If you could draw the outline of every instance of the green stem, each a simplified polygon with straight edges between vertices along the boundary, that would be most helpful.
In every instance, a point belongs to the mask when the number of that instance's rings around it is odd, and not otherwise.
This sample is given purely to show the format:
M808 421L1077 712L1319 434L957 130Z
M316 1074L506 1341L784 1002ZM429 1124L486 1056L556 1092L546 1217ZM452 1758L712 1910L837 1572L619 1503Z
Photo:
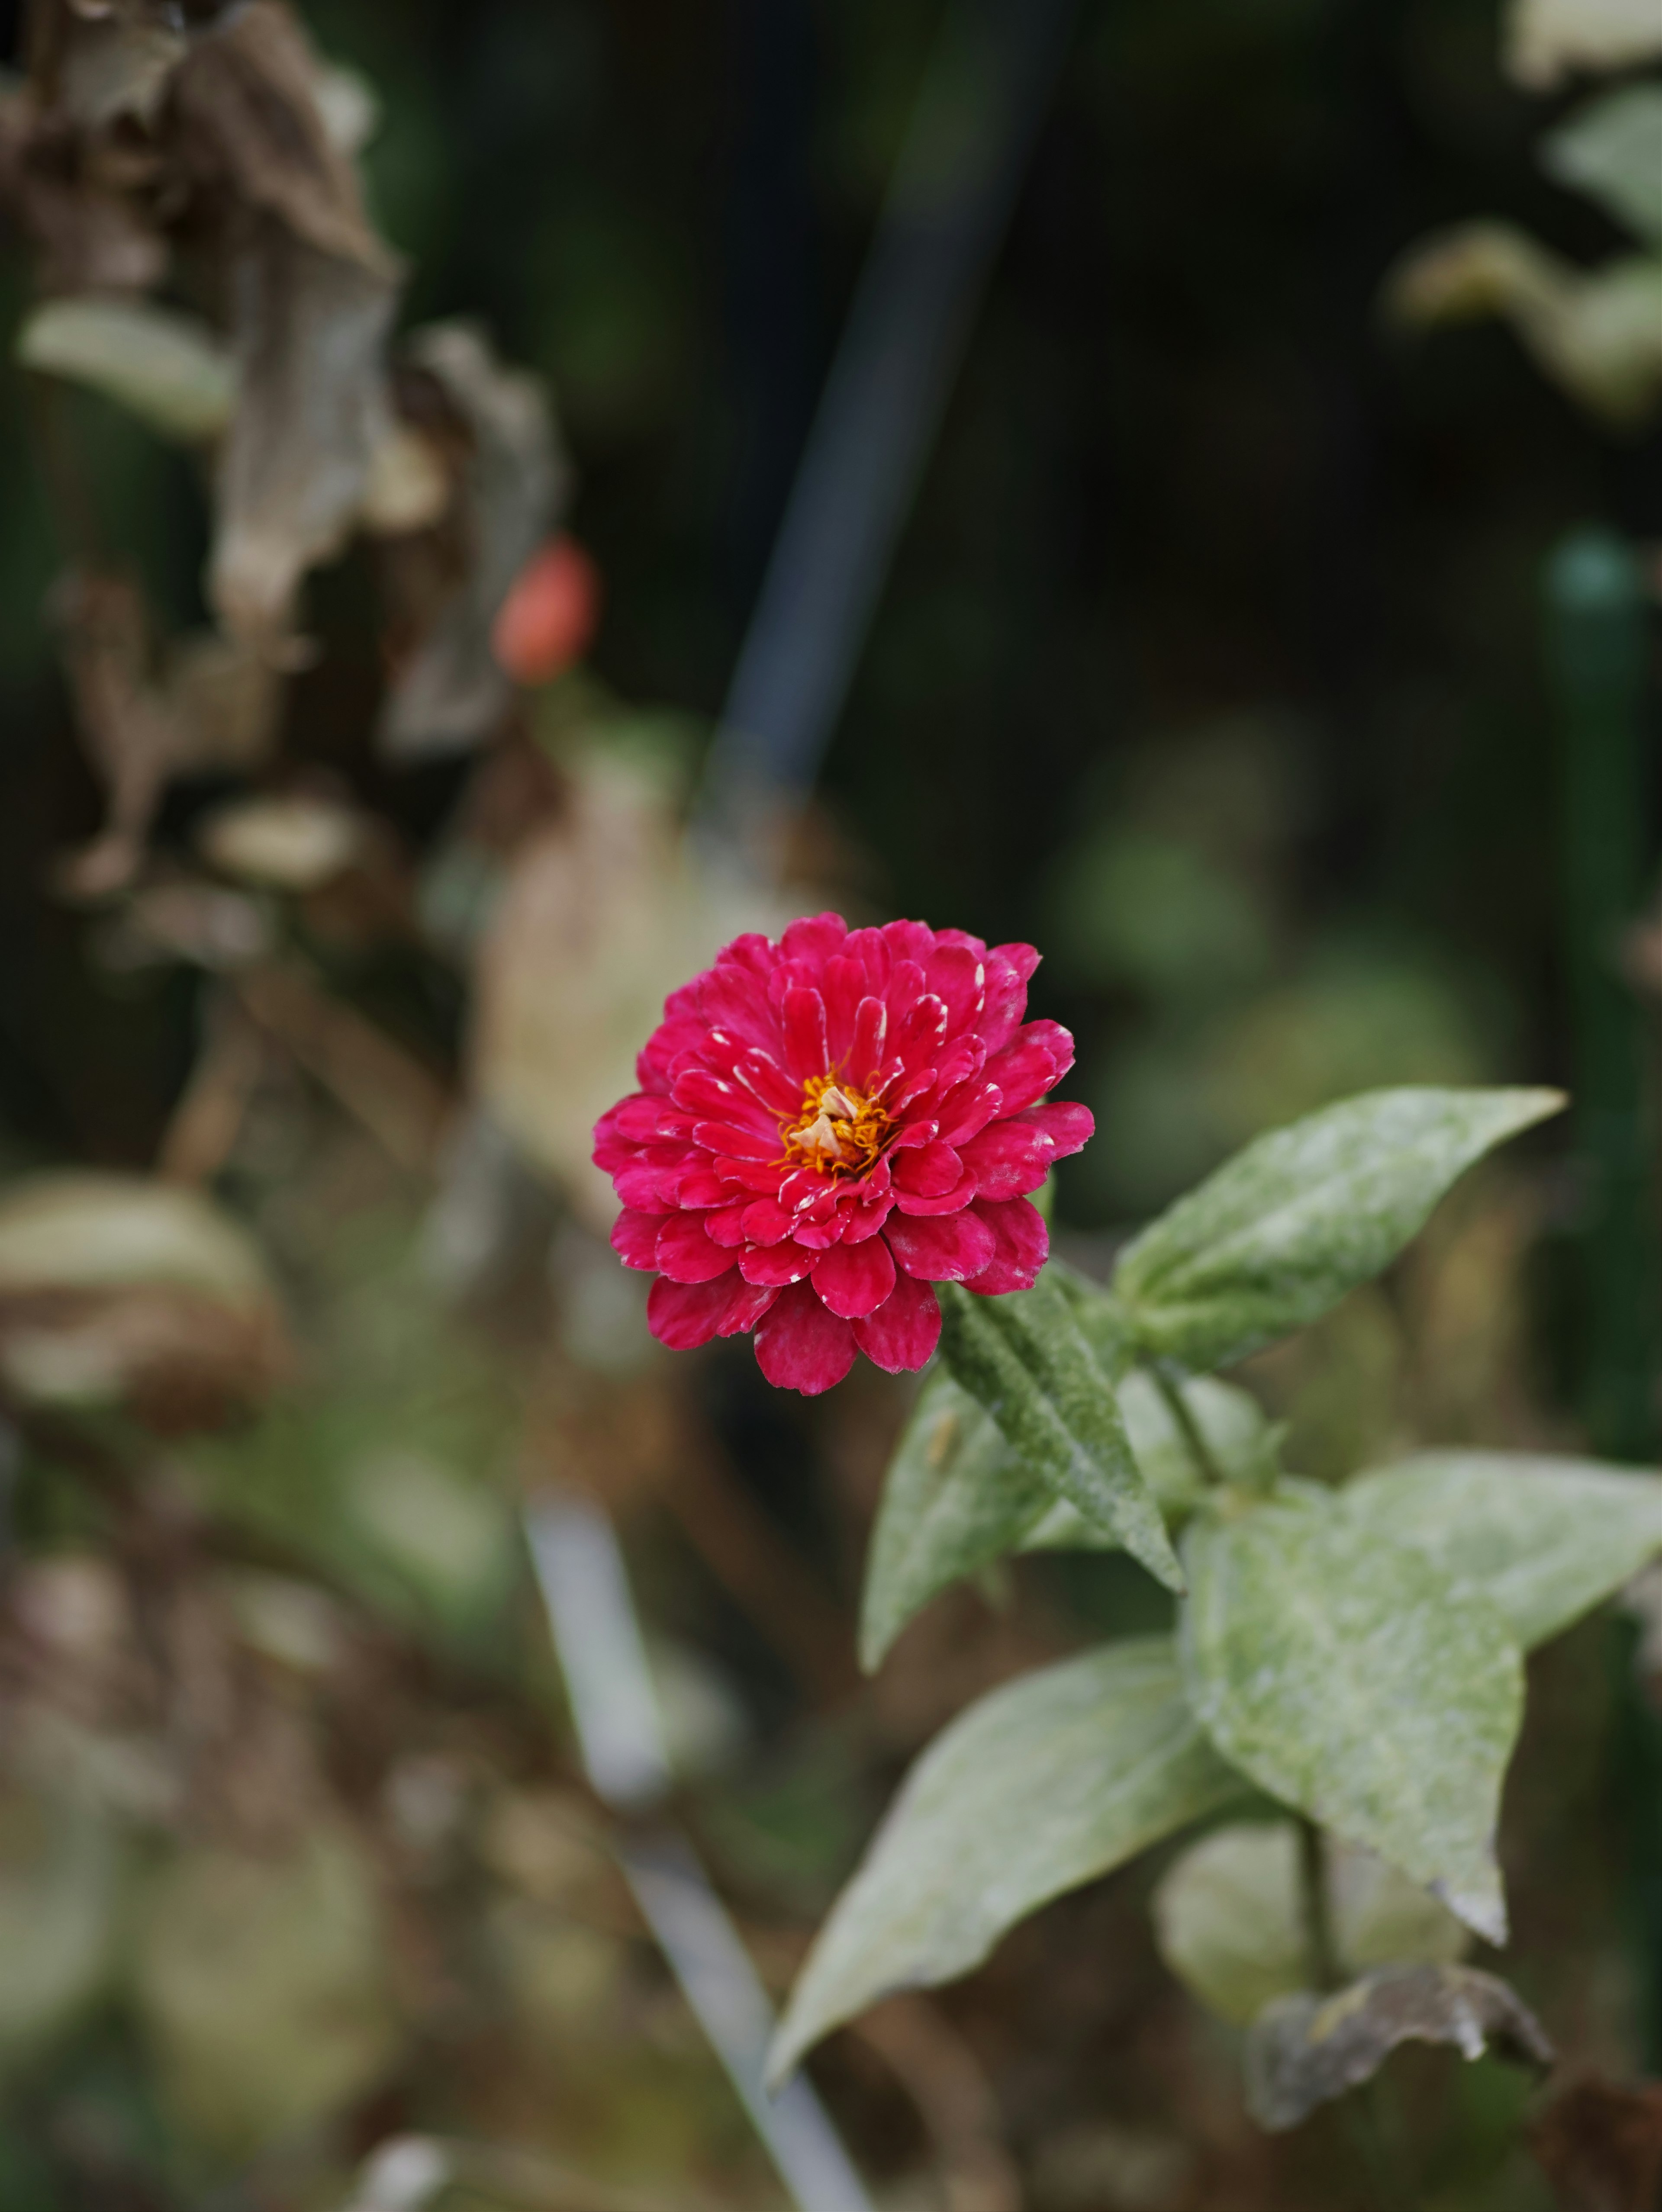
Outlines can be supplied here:
M1208 1484L1218 1487L1227 1486L1227 1478L1218 1462L1181 1386L1157 1363L1149 1370L1196 1467Z
M1327 1872L1325 1838L1317 1822L1300 1815L1297 1820L1301 1896L1311 1984L1319 1992L1327 1993L1339 1989L1346 1979L1333 1928Z
M1342 2118L1380 2212L1422 2212L1421 2201L1412 2178L1400 2131L1388 2109L1382 2084L1376 2077L1342 2100ZM1339 1952L1331 1910L1326 1838L1318 1823L1301 1815L1297 1821L1301 1899L1312 1984L1318 1992L1331 1992L1342 1987L1348 1977Z

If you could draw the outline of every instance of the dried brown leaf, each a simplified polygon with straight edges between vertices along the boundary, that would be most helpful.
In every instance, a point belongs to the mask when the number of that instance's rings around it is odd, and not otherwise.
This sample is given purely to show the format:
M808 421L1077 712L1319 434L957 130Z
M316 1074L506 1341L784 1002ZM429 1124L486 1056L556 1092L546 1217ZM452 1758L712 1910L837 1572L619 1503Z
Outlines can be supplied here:
M222 453L210 593L228 630L275 652L289 634L295 593L305 572L345 544L363 501L374 453L393 430L383 361L400 280L399 264L369 224L355 167L332 136L325 104L326 76L293 14L276 0L256 0L218 33L197 43L174 77L169 111L174 154L206 208L222 207L230 331L240 377L239 403Z
M452 581L418 626L419 635L395 678L381 721L380 743L391 756L406 760L467 750L484 741L499 725L512 697L512 686L491 653L491 632L497 613L524 564L557 522L568 493L569 474L546 387L533 374L504 369L481 333L466 324L437 325L413 335L404 351L409 367L431 380L462 433L466 448L450 528L457 541Z
M1536 2019L1506 1983L1476 1970L1451 1966L1421 1965L1384 1968L1328 1996L1308 1992L1277 1999L1264 2009L1249 2033L1245 2055L1246 2100L1255 2120L1272 2132L1297 2127L1322 2105L1369 2081L1394 2048L1409 2040L1452 2045L1470 2061L1488 2050L1519 2063L1545 2069L1555 2061L1552 2048Z

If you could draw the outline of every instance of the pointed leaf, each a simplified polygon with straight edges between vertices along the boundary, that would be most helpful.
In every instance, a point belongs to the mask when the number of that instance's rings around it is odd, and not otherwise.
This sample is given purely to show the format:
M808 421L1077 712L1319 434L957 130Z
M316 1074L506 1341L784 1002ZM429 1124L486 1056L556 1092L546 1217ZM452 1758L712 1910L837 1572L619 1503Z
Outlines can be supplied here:
M980 1297L951 1284L938 1286L943 1316L942 1355L954 1378L989 1411L1029 1470L1108 1533L1168 1588L1181 1589L1183 1577L1157 1504L1134 1459L1111 1384L1081 1332L1068 1295L1046 1272L1030 1291Z
M1653 246L1662 246L1662 85L1643 83L1629 86L1590 102L1550 131L1541 144L1542 167L1560 182L1586 192L1620 222Z
M1015 1550L1119 1548L1117 1538L1055 1496L1041 1479L1029 1472L989 1413L941 1365L925 1383L889 1469L872 1540L862 1603L861 1659L868 1672L879 1666L903 1628L934 1595ZM1135 1370L1119 1382L1117 1398L1134 1457L1167 1521L1186 1516L1202 1495L1203 1481L1165 1399L1150 1376ZM1184 1382L1184 1394L1219 1464L1245 1474L1261 1459L1273 1432L1249 1394L1205 1377Z
M1501 1784L1522 1717L1522 1656L1500 1614L1476 1592L1458 1597L1426 1555L1355 1520L1319 1494L1252 1510L1231 1523L1196 1520L1184 1542L1191 1591L1181 1631L1184 1674L1192 1704L1220 1749L1263 1788L1349 1840L1374 1850L1439 1895L1466 1923L1494 1942L1505 1940L1506 1914L1494 1849Z
M1591 1462L1494 1451L1428 1452L1362 1478L1342 1492L1342 1510L1361 1525L1411 1545L1428 1554L1457 1589L1479 1589L1506 1620L1525 1651L1555 1636L1614 1592L1662 1551L1662 1476Z
M964 1712L920 1759L820 1936L794 1992L769 2062L771 2080L782 2078L820 2036L889 1993L950 1980L979 1965L1008 1928L1051 1898L1105 1873L1174 1830L1215 1810L1242 1790L1240 1779L1209 1747L1186 1704L1169 1638L1118 1642L1002 1686Z
M1440 1197L1477 1158L1506 1139L1562 1109L1562 1094L1549 1091L1406 1088L1365 1093L1258 1139L1160 1218L1126 1250L1113 1285L1143 1349L1202 1370L1231 1364L1318 1318L1352 1288L1381 1272L1422 1228Z
M860 1657L867 1671L874 1671L906 1623L939 1591L1016 1548L1022 1537L1053 1505L1053 1492L1042 1477L1028 1470L991 1417L943 1364L929 1374L890 1466L872 1539L862 1600Z

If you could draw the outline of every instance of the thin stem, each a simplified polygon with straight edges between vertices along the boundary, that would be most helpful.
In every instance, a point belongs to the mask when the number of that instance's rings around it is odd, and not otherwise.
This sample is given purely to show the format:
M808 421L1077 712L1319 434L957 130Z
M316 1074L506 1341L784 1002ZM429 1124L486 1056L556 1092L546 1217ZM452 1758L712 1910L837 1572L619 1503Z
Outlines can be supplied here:
M1341 2110L1356 2154L1366 2172L1379 2212L1421 2212L1421 2203L1399 2131L1388 2111L1381 2082L1374 2078L1342 2100ZM1324 1833L1315 1821L1301 1815L1297 1821L1301 1899L1312 1987L1324 1994L1341 1988L1348 1977L1337 1946L1328 1877L1328 1851Z
M1190 1455L1205 1480L1213 1486L1224 1487L1228 1480L1211 1448L1179 1383L1174 1381L1161 1365L1155 1364L1149 1370Z
M1301 1899L1312 1986L1322 1993L1341 1988L1345 1979L1333 1927L1328 1883L1325 1840L1318 1824L1301 1815L1298 1820Z

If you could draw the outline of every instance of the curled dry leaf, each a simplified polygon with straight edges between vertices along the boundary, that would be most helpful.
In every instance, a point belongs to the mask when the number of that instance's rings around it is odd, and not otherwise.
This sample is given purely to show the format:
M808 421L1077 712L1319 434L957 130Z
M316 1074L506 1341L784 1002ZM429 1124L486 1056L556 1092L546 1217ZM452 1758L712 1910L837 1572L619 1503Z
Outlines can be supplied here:
M383 748L395 758L409 759L467 750L485 739L501 721L513 690L492 650L492 628L521 569L557 521L567 495L569 475L546 388L534 375L504 369L477 329L456 323L435 325L414 334L404 349L407 368L428 380L462 434L459 501L449 525L457 539L450 580L420 626L417 641L395 676L380 731Z
M1555 2057L1541 2025L1509 1986L1497 1978L1461 1966L1419 1965L1384 1968L1329 1997L1306 1992L1277 2000L1263 2012L1249 2035L1245 2057L1247 2104L1255 2119L1269 2131L1282 2131L1298 2126L1321 2106L1370 2080L1393 2050L1407 2040L1452 2045L1470 2062L1488 2051L1544 2072Z
M294 15L275 0L254 0L214 36L198 42L174 76L171 100L179 159L207 208L222 208L233 344L240 374L240 395L222 456L210 591L226 627L272 651L288 637L295 591L305 571L343 546L362 502L373 453L391 430L383 358L399 283L399 264L369 225L355 169L332 136L324 103L325 76Z
M359 854L363 831L358 817L348 806L310 793L247 799L216 810L204 822L198 841L204 857L218 870L253 884L295 894L320 889L351 866Z
M194 318L143 301L93 296L49 300L29 315L17 338L16 358L24 368L76 381L118 403L164 436L190 444L218 437L230 420L235 400L235 370L216 334Z
M286 1349L276 1298L258 1249L236 1222L201 1194L133 1176L58 1172L26 1178L0 1192L0 1377L16 1398L30 1405L121 1404L154 1428L173 1431L211 1425L267 1392L286 1365Z
M1386 282L1386 311L1405 323L1425 325L1505 317L1545 374L1580 403L1620 428L1641 423L1662 398L1662 259L1638 255L1617 258L1592 271L1581 270L1510 225L1480 222L1433 237L1410 251Z
M475 1088L533 1160L564 1186L585 1218L606 1234L618 1214L615 1194L591 1160L594 1121L631 1085L636 1050L660 1018L665 998L745 928L777 933L787 914L707 878L680 837L670 793L642 764L597 750L574 763L564 813L515 853L492 921L481 942L472 1057Z

